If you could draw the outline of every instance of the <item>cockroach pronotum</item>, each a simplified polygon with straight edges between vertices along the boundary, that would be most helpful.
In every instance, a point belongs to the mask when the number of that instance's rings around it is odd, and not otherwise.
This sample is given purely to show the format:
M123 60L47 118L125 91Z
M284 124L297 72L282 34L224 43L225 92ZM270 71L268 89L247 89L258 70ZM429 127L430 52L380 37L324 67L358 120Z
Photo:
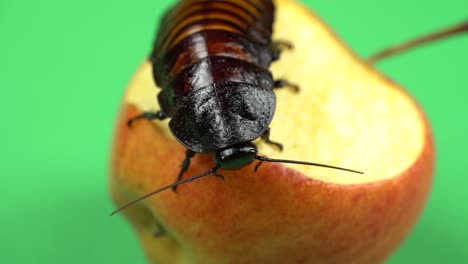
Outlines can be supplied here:
M187 0L178 3L163 16L153 50L149 59L152 64L153 76L157 85L162 88L158 95L158 101L161 109L157 112L144 112L128 120L128 126L138 119L160 120L171 118L169 126L173 135L187 150L180 171L175 182L152 192L116 210L114 214L133 204L159 192L199 178L213 174L222 178L217 172L220 169L237 169L258 160L256 171L262 162L273 162L290 163L325 167L359 173L363 173L354 170L323 164L291 160L273 159L258 155L256 145L251 142L259 137L282 150L282 145L269 139L269 126L275 111L276 99L273 89L288 86L297 91L297 87L285 80L274 80L269 69L271 62L278 59L282 49L291 48L289 43L271 40L275 6L271 0L225 0L221 1ZM184 172L189 168L191 158L197 153L212 153L215 166L206 172L181 180Z
M128 126L138 119L159 120L170 118L169 126L173 135L187 150L179 173L175 182L147 194L115 210L112 215L152 195L170 188L175 189L179 185L211 174L223 178L218 172L219 169L238 169L258 160L255 170L264 162L289 163L324 167L358 173L364 173L358 171L329 165L293 160L273 159L258 155L257 147L251 141L260 138L282 150L282 145L269 139L269 125L274 117L276 98L273 89L290 87L298 92L298 87L285 80L274 80L268 68L272 62L278 59L282 50L292 48L288 42L272 40L272 26L274 18L274 3L270 0L186 0L178 3L163 16L153 50L149 59L152 65L154 79L157 85L162 88L158 95L160 110L156 112L144 112L128 120ZM409 48L468 30L468 23L463 24L407 43L388 50L371 57L368 62L373 62L387 56L399 53ZM208 171L182 180L182 176L189 167L191 158L197 153L213 154L215 166Z

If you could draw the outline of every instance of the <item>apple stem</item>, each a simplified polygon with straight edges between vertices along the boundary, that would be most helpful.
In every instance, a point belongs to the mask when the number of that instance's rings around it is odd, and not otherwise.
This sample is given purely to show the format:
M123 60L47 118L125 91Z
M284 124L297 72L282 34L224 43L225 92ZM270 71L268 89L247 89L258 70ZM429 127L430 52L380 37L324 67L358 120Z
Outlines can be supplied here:
M436 41L442 39L459 34L463 33L468 32L468 20L450 27L413 39L394 46L380 51L369 57L367 60L369 63L374 64L382 59L402 53L416 47Z

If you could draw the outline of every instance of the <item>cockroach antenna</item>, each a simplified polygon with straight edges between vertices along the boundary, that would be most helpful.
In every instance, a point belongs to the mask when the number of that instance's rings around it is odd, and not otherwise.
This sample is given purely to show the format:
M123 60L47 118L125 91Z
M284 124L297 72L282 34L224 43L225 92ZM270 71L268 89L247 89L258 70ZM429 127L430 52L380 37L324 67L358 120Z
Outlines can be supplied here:
M180 180L168 185L153 191L130 202L122 206L110 214L112 216L125 209L147 198L151 196L167 189L169 189L184 183L189 182L193 180L207 176L214 173L221 167L217 166L216 166L211 169L205 172L198 175L193 176L183 180Z
M171 184L165 186L161 188L157 189L138 198L122 206L110 214L112 216L129 207L147 198L160 192L177 186L209 175L213 174L217 175L217 169L223 168L219 164L207 171L197 175L188 178L183 180L179 180ZM358 171L340 167L323 164L310 162L306 162L294 160L274 159L256 155L255 159L259 161L254 170L256 172L261 164L264 162L279 163L285 163L305 165L312 166L322 167L340 170L361 174L363 174L363 172Z
M259 167L263 162L280 163L286 163L304 165L322 167L340 170L356 173L360 174L364 174L363 172L349 169L340 167L323 164L310 162L306 162L294 160L276 159L269 158L262 156L256 156L256 159L260 161L255 167L255 171L257 171Z

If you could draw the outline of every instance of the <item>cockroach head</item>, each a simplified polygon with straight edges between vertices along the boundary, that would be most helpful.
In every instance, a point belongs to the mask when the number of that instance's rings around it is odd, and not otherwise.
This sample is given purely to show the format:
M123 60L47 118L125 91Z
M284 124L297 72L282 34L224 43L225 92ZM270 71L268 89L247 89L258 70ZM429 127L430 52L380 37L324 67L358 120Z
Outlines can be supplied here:
M224 148L219 150L213 155L213 159L216 165L223 169L237 169L245 166L251 163L256 159L257 153L257 146L250 142L245 143L236 145Z

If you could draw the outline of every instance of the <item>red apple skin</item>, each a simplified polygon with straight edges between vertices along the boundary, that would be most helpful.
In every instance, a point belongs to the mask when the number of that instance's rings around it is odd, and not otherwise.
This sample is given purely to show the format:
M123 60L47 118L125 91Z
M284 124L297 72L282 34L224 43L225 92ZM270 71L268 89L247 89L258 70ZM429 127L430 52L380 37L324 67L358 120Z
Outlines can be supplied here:
M221 172L225 180L210 176L179 186L176 194L169 190L153 196L123 212L137 231L149 260L156 263L207 263L378 263L383 261L396 249L415 223L427 198L430 189L434 160L434 148L431 133L426 119L421 112L421 118L425 125L424 146L420 155L408 169L390 179L367 184L340 185L311 179L280 164L263 164L258 172L254 174L254 164L237 170ZM186 150L173 139L167 138L159 127L146 120L136 122L129 130L125 122L139 112L135 106L123 105L118 121L112 153L111 172L111 193L118 206L137 197L174 181ZM211 155L196 154L186 175L194 175L214 167ZM153 238L151 234L156 231L155 218L163 225L168 234L162 238Z

